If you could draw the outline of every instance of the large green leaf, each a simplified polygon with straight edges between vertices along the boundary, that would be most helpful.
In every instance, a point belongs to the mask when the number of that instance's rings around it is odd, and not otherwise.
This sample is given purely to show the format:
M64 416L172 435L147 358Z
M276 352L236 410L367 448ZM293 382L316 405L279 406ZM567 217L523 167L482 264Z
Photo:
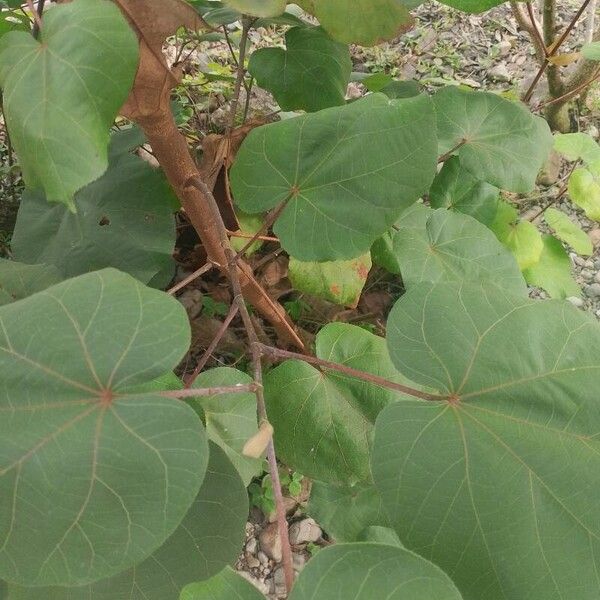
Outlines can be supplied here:
M453 579L467 600L522 600L526 598L594 600L598 597L600 560L600 513L595 509L600 492L600 415L597 388L600 372L600 325L565 301L530 301L503 292L500 288L451 284L422 284L409 290L393 308L388 324L388 343L395 366L419 383L436 387L448 399L430 402L406 401L388 406L377 419L372 463L373 475L389 517L404 544L440 566Z
M456 87L446 87L434 95L433 99L437 115L437 127L440 154L448 153L461 144L455 151L460 160L460 164L475 177L502 189L518 192L529 192L534 188L537 175L554 144L554 140L547 124L542 118L532 115L525 106L512 102L492 93L467 91Z
M291 257L289 264L289 277L294 288L302 292L318 296L335 303L348 306L356 306L366 282L372 266L371 255L369 253L355 259L344 261L320 262L303 262Z
M560 239L568 244L578 253L585 256L593 255L593 244L588 234L582 230L580 226L572 221L565 213L557 209L549 208L544 212L544 218L546 222L555 232Z
M461 166L460 160L456 155L446 161L434 180L429 193L430 204L434 208L446 208L469 215L486 225L490 225L493 221L498 208L499 191L496 187L477 179L468 171Z
M574 203L584 210L587 217L592 220L600 221L600 160L592 164L587 168L578 168L574 170L569 179L568 186L569 196Z
M526 285L517 263L511 252L499 242L493 232L470 216L449 211L445 209L432 210L420 205L416 205L406 211L396 225L397 229L394 235L394 251L399 263L404 284L409 288L419 282L428 281L433 282L450 281L493 282L505 289L525 296L527 292Z
M299 0L297 3L314 15L333 38L344 43L354 43L365 46L373 46L383 41L392 39L413 25L413 20L407 8L419 5L419 1L408 0L404 2L400 0Z
M246 212L263 212L289 200L274 228L286 250L300 261L321 261L354 258L367 252L374 240L391 226L403 210L428 190L436 171L435 120L430 99L424 96L392 101L381 94L374 94L346 106L332 108L254 129L244 142L231 172L231 180L236 202Z
M554 145L555 150L564 155L568 160L573 161L580 159L588 164L600 160L600 147L596 141L589 135L584 133L572 133L568 134L556 134Z
M265 600L265 597L247 580L230 568L226 568L221 572L208 580L189 585L183 591L179 600Z
M369 464L369 451L374 421L381 409L389 403L403 396L398 393L327 369L319 370L298 359L284 362L265 377L265 394L269 418L275 429L275 444L279 455L285 463L311 478L327 482L343 484L370 479ZM340 323L325 325L316 338L316 354L319 358L335 362L398 382L407 383L392 366L386 350L384 340L359 327Z
M20 205L12 241L15 258L27 263L46 263L55 265L66 278L107 267L114 267L126 272L147 283L173 263L171 257L175 244L174 195L161 171L155 169L129 150L139 144L135 129L113 136L109 156L109 168L103 176L77 193L75 197L76 214L63 205L50 205L41 191L25 191Z
M28 265L0 258L0 305L8 304L17 300L22 299L30 295L43 290L61 281L62 278L56 268L52 266L42 265Z
M235 469L222 450L211 443L209 464L200 491L188 513L176 531L161 547L142 563L111 578L87 586L72 588L33 588L11 587L7 600L125 600L178 600L182 588L192 582L209 578L218 573L226 566L235 563L244 539L248 510L248 498L246 490Z
M260 17L272 17L280 15L284 12L286 5L286 0L224 0L224 4L229 6L239 12L250 15Z
M128 95L136 73L138 58L138 39L116 5L106 0L76 0L71 3L55 7L45 13L41 37L38 42L27 32L12 32L0 37L0 85L4 90L3 105L12 141L18 154L25 181L29 188L44 190L49 201L63 203L73 210L75 192L101 175L107 169L107 151L109 128Z
M201 423L190 406L149 391L134 391L136 386L152 381L176 367L189 346L190 334L186 311L174 298L147 288L126 274L109 269L74 278L0 309L0 507L0 577L19 585L81 585L116 574L147 557L175 530L196 497L203 478L208 457L207 440Z
M543 248L539 261L524 271L524 275L528 283L546 290L552 298L580 297L582 291L572 275L571 261L561 242L550 234L542 236Z
M271 92L279 105L285 111L305 110L310 112L344 104L346 91L352 68L348 46L332 40L322 28L314 27L294 27L286 32L286 49L276 48L265 48L255 51L250 58L249 70L256 80L257 84Z
M298 579L290 595L290 600L330 600L334 599L371 600L461 600L461 596L452 581L438 567L410 551L391 545L372 543L337 544L320 551L307 565Z
M379 493L372 484L359 483L353 486L347 485L332 485L317 481L313 483L307 512L315 519L336 542L353 542L358 540L360 535L366 528L374 526L389 527L389 521L384 511Z
M199 397L193 400L194 404L201 408L209 438L223 449L238 471L244 482L247 486L253 477L260 473L263 462L243 455L242 451L246 442L258 432L256 398L252 393L236 393L213 396ZM194 383L194 387L212 387L227 386L252 383L252 378L238 370L224 367L209 370L201 373Z

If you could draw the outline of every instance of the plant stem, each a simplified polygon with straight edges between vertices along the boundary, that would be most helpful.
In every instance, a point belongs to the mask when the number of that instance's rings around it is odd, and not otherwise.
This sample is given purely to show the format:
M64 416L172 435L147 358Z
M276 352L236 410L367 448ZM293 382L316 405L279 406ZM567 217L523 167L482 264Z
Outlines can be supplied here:
M165 397L179 399L194 397L203 397L222 394L239 393L255 393L258 386L255 382L250 384L240 384L232 386L227 386L203 388L198 388L194 389L188 388L180 390L172 390L159 392L159 395Z
M168 295L173 295L188 285L193 281L215 267L215 263L209 262L204 265L179 282L168 290L167 291Z
M268 214L263 224L260 228L237 253L235 259L238 260L243 257L244 253L259 239L264 236L279 217L286 206L291 196L289 196Z
M334 370L349 376L366 381L375 385L396 391L418 398L429 401L440 401L446 399L446 397L438 394L430 394L386 379L366 372L357 370L347 366L318 358L284 350L262 344L259 347L262 354L276 360L289 359L297 359L322 368Z
M38 0L38 5L36 15L37 13L37 19L34 14L35 23L32 30L32 34L35 39L37 39L41 30L41 19L44 9L45 4L45 0Z
M235 125L236 116L239 103L239 99L246 72L245 67L246 48L248 40L249 31L254 20L244 16L242 20L242 31L239 50L239 57L237 67L237 75L232 99L228 125L228 130L231 131Z
M31 13L35 23L34 27L31 34L36 38L41 30L42 26L42 22L40 14L36 9L34 5L33 0L26 0L28 8Z
M185 383L185 388L190 388L204 367L231 323L239 311L238 305L234 304L230 308L228 315L221 325L219 329L202 356L192 374L187 379Z
M467 140L463 139L447 152L439 157L438 160L438 164L444 162L450 158L454 153L457 150L465 144Z

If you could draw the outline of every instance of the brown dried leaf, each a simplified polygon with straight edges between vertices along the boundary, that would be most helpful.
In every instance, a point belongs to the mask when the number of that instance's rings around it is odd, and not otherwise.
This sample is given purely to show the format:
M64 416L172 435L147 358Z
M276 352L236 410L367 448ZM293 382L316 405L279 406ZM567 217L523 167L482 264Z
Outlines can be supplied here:
M249 439L244 446L242 453L245 456L253 458L259 458L263 456L271 439L274 430L271 424L265 421L260 426L258 432Z

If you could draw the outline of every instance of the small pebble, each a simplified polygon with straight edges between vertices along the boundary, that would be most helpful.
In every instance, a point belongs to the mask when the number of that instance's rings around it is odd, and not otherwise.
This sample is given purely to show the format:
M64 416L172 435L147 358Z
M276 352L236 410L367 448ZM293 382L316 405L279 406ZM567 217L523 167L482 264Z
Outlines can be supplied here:
M581 298L573 296L567 298L567 302L568 301L575 306L579 308L583 307L584 303L584 302Z
M315 542L322 536L322 530L312 518L307 518L294 523L290 526L289 533L290 542L292 545L296 545L309 542Z
M586 287L585 291L587 295L591 298L600 298L600 283L594 283Z

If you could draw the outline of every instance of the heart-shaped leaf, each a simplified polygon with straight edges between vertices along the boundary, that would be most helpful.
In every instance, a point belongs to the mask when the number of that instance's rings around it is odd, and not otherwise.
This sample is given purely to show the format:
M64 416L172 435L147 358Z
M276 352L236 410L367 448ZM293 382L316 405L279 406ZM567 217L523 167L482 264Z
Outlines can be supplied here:
M107 0L76 0L68 4L54 7L45 14L40 42L27 33L14 31L0 38L0 84L4 91L3 105L11 137L18 155L26 184L30 189L43 189L50 202L62 202L74 211L73 197L76 191L97 178L106 170L109 128L128 95L134 79L138 62L138 45L135 35L117 7Z
M68 588L24 588L10 585L8 600L38 600L42 597L46 600L112 600L138 597L145 600L178 600L182 588L192 582L209 578L219 572L226 566L234 563L237 558L245 536L245 528L248 511L248 496L244 485L230 461L219 447L211 443L209 464L199 494L179 527L163 545L142 563L111 578L87 586Z
M193 403L201 409L209 438L223 449L238 471L244 482L247 486L253 478L261 472L263 461L247 457L242 454L243 447L249 439L257 433L258 427L257 420L256 397L251 393L238 393L194 398ZM202 372L195 381L194 386L201 387L208 387L231 386L241 384L248 384L252 382L252 378L238 370L224 367Z
M42 265L28 265L4 259L0 259L0 305L8 304L24 298L53 285L61 281L62 277L56 268L52 266Z
M394 307L388 322L388 343L392 360L403 373L423 385L435 386L445 399L430 402L406 401L388 406L377 419L372 463L373 475L391 522L406 546L439 565L452 578L467 600L520 600L527 598L594 600L597 596L600 547L600 513L595 509L600 492L600 415L596 385L600 376L600 325L565 301L532 301L508 294L499 288L453 284L421 284L409 290Z
M400 393L326 369L320 370L302 361L292 360L283 363L265 377L265 394L269 418L275 429L275 444L279 455L285 463L311 478L331 483L346 484L353 481L370 479L369 464L369 453L373 424L377 415L385 405L402 397ZM316 353L319 358L335 362L401 383L407 383L393 367L387 354L384 340L359 327L340 323L331 323L322 328L316 337Z
M348 46L332 40L321 27L294 27L286 32L286 49L276 48L265 48L255 51L250 58L249 71L255 77L257 84L272 93L280 107L285 111L304 110L310 112L344 104L347 86L352 68Z
M580 297L582 291L572 275L570 258L560 241L551 235L542 236L543 248L539 261L534 265L524 271L524 276L528 283L546 290L552 298Z
M290 595L290 600L330 600L334 598L358 600L384 599L389 600L461 600L461 596L449 577L436 566L414 553L396 546L373 543L354 543L334 545L322 550L307 564L297 581Z
M434 208L447 208L451 210L469 215L486 225L490 225L494 220L498 207L499 189L483 181L477 179L468 171L462 167L458 157L454 156L446 161L434 181L429 192L430 205Z
M370 253L348 261L316 262L303 262L291 257L289 264L289 277L293 286L299 291L318 296L335 303L352 307L357 305L372 265Z
M231 182L236 202L245 212L255 213L264 212L287 200L287 205L273 228L286 250L297 259L307 261L326 261L354 258L367 252L373 242L393 224L403 210L428 190L436 171L436 155L435 120L430 99L424 96L392 101L381 94L374 94L346 106L332 108L254 129L244 141L231 172Z
M515 258L497 239L493 232L485 226L467 215L452 212L445 209L432 210L420 205L416 205L406 211L396 225L397 229L394 233L394 252L397 258L405 285L409 288L419 282L428 281L432 282L451 281L492 282L507 290L523 295L527 294L526 285Z
M512 102L492 93L466 91L456 87L449 86L436 93L433 99L436 110L439 147L439 153L456 152L460 160L460 164L475 177L483 180L499 188L517 192L529 192L534 188L537 175L553 147L554 140L547 124L542 118L532 115L528 109L522 105Z
M182 592L179 600L265 600L265 597L246 579L230 568L226 568L221 572L208 580L190 585Z
M556 151L564 155L568 160L573 161L580 159L588 164L600 160L600 146L590 135L582 133L574 133L570 134L555 134L555 140L554 147Z
M15 258L27 263L48 263L56 266L66 278L108 267L118 268L147 283L172 265L172 254L175 244L174 195L161 171L155 169L136 155L129 153L129 148L117 134L111 145L108 170L101 178L79 191L75 197L76 214L61 205L50 206L42 192L26 191L22 198L13 235L12 246Z
M572 221L566 214L559 210L552 208L548 208L543 215L546 222L555 232L560 239L568 244L579 254L586 256L590 256L593 252L593 245L591 240L587 233L582 230L580 226Z
M600 160L587 168L578 168L574 170L569 179L568 186L568 190L571 200L583 210L588 218L595 221L600 221Z
M365 46L373 46L385 40L389 40L412 27L415 23L407 9L420 4L419 0L415 2L411 0L404 2L397 0L300 0L296 2L307 11L316 16L320 23L334 39L344 43L354 43Z
M186 312L174 298L145 287L126 274L108 269L71 279L25 299L0 308L0 490L0 540L0 577L19 585L81 585L114 575L147 557L175 530L196 497L205 472L208 456L207 439L200 421L189 406L151 391L137 391L136 386L153 381L176 366L189 346L190 333Z
M353 486L347 485L332 485L317 481L312 485L309 503L307 511L324 529L336 542L351 542L358 541L360 535L366 528L374 526L389 527L389 520L385 514L380 495L375 487L371 484L359 483Z

